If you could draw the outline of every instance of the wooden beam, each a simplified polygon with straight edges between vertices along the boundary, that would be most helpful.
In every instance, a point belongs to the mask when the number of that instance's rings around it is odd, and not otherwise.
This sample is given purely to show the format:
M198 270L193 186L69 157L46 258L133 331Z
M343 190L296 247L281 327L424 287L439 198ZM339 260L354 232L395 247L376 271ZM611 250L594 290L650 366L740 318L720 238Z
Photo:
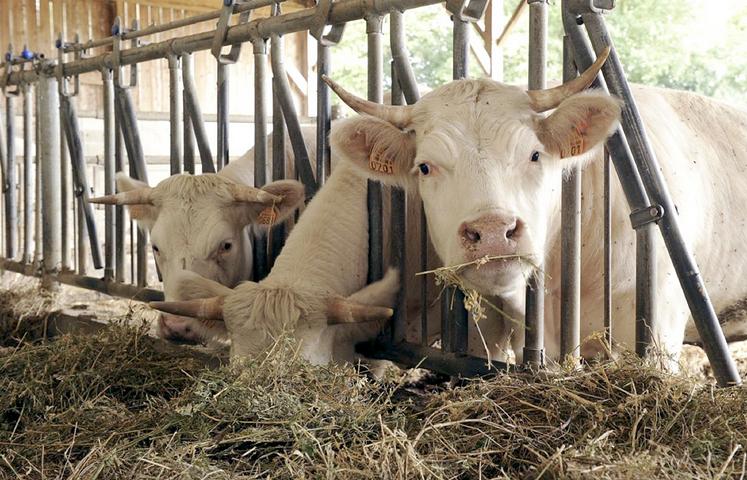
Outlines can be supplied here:
M510 33L521 18L526 9L527 4L527 0L520 0L512 15L508 22L504 26L503 30L499 36L496 41L496 46L500 47Z

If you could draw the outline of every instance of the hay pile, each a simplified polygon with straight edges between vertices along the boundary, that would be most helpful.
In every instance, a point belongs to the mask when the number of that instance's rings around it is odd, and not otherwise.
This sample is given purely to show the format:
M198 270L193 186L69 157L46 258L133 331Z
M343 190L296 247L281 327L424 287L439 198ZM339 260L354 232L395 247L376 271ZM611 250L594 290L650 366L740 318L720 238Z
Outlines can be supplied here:
M740 476L745 470L747 435L747 391L741 388L722 390L658 372L633 359L597 365L580 372L563 372L540 378L525 374L470 381L458 387L439 385L427 391L403 384L397 376L375 383L351 367L313 367L299 359L291 342L279 342L266 355L240 366L207 369L184 348L163 349L140 328L115 325L95 336L65 336L51 342L24 344L0 354L0 477L5 478L288 478L328 478L335 479L547 477L594 478L723 478Z

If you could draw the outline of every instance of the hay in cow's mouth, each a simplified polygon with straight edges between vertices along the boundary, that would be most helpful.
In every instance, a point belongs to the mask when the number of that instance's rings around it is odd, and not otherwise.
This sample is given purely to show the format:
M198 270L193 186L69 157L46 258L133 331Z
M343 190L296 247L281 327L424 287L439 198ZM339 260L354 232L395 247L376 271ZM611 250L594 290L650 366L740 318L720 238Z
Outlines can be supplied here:
M498 374L493 379L469 381L455 388L447 383L424 388L406 384L396 372L381 382L372 381L352 367L313 367L298 357L295 345L282 339L266 353L242 365L208 369L185 347L162 348L164 343L145 335L143 328L115 325L95 335L63 336L51 341L8 340L0 356L0 478L164 478L304 478L359 479L568 477L573 478L735 478L745 471L747 436L747 388L720 389L687 378L664 374L632 357L594 365L582 371L565 370L538 377L527 374ZM9 319L17 298L0 295L0 303Z

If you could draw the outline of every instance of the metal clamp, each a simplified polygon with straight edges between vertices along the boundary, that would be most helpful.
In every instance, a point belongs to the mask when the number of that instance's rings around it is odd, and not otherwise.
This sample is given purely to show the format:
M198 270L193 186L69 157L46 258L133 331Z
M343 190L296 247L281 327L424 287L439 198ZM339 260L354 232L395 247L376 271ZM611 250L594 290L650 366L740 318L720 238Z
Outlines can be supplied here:
M309 33L319 42L324 46L334 46L338 44L341 39L344 32L345 24L340 24L332 25L327 34L324 34L327 24L332 5L332 0L319 0L316 7L314 16L309 27Z
M568 0L567 7L569 12L575 15L579 15L591 13L602 14L615 8L615 0Z
M114 85L118 88L130 88L136 86L138 74L137 63L130 65L130 79L128 84L123 84L123 67L121 63L121 47L124 35L127 31L122 27L120 17L116 17L112 29L113 46L112 53L112 69L114 72ZM132 23L132 27L130 31L136 31L140 27L136 18ZM136 37L131 40L131 48L135 48L139 45L139 41Z
M9 79L12 73L12 68L15 63L16 58L12 52L12 44L8 44L8 50L5 56L4 71L0 78L0 89L5 97L14 96L18 96L21 92L20 86L16 86L16 90L7 90L7 84Z
M634 210L630 213L630 218L633 229L638 229L650 223L657 222L662 219L665 213L664 208L660 205L651 205L651 206Z
M80 89L80 81L78 73L72 76L73 86L73 90L71 94L68 90L68 83L71 79L64 74L65 62L65 52L72 46L77 47L72 49L75 61L82 59L82 48L76 48L80 46L78 33L76 34L74 43L71 44L64 42L61 33L56 42L56 47L58 51L58 61L59 69L57 70L58 92L60 96L73 97L79 93Z
M458 20L465 22L478 22L483 16L487 8L488 0L447 0L446 5L447 10L453 14Z
M217 23L215 34L212 41L211 52L218 62L224 64L233 64L238 61L241 51L241 44L232 45L228 54L222 54L221 51L227 36L230 21L237 3L244 3L245 0L224 0L224 5ZM238 24L244 24L248 22L250 18L251 10L240 12Z

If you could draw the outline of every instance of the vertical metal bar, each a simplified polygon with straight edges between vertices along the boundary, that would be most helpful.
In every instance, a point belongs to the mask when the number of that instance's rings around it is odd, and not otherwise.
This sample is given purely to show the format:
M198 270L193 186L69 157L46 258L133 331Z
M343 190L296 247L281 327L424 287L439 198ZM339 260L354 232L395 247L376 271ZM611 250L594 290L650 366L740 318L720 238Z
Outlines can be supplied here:
M195 160L194 156L195 148L193 127L188 110L186 97L183 96L183 109L182 107L183 116L182 120L183 124L183 143L184 147L183 170L188 173L195 174Z
M84 210L82 206L81 197L79 193L80 190L76 186L76 194L78 197L78 201L74 203L76 223L77 239L77 273L80 275L87 275L87 266L88 250L86 242L87 228L85 221L85 217Z
M321 36L317 43L317 121L316 144L316 179L319 189L323 186L329 172L326 171L326 167L330 160L330 148L327 137L330 127L331 110L330 91L327 85L322 79L322 75L329 75L331 62L330 47L326 44Z
M266 183L267 153L267 101L268 97L267 86L267 45L265 40L259 40L253 44L254 60L254 72L255 104L254 108L255 122L254 167L254 178L255 186L262 186ZM254 280L260 280L266 276L270 269L267 248L267 233L258 227L254 232L253 242L254 264ZM273 150L273 171L276 166L285 164L283 152L276 157ZM273 117L274 122L280 123L280 132L273 130L273 144L276 137L283 134L282 114L280 114L279 122ZM274 251L272 256L274 260Z
M44 134L41 139L42 196L41 201L42 206L43 252L43 265L45 272L54 272L60 267L61 255L61 224L60 220L61 176L60 146L59 101L57 79L43 75L39 77L40 129Z
M576 164L566 174L562 175L561 212L561 295L560 312L561 320L560 349L561 359L566 359L569 355L577 362L580 358L580 294L581 222L581 179L582 172L580 166ZM570 40L566 34L563 39L563 81L567 82L577 76Z
M229 158L228 135L228 65L218 62L217 65L217 143L216 168L218 171L228 164Z
M420 307L421 311L420 318L420 344L424 346L429 346L428 310L430 306L428 302L428 280L426 275L420 275ZM428 244L427 219L422 201L420 203L420 271L423 272L428 269Z
M193 61L192 54L184 54L182 57L183 67L182 71L183 85L183 98L184 96L186 114L190 117L195 139L201 160L202 169L202 173L215 173L216 169L213 160L199 102L197 98L196 89L194 82Z
M268 231L270 244L269 258L266 260L268 273L284 245L286 229L286 224L281 222L275 225ZM280 180L286 178L286 166L284 150L285 146L284 138L282 142L283 150L283 154L273 158L272 167L272 180ZM284 118L282 112L278 112L282 122ZM264 180L266 172L262 172L262 179ZM267 243L267 237L263 240Z
M79 125L75 108L70 98L66 96L60 96L60 113L69 151L73 174L79 214L83 216L83 220L79 219L78 224L79 270L83 270L86 261L79 261L86 258L85 251L86 230L90 246L94 268L98 269L102 268L100 249L92 204L88 203L90 192L87 179L87 168L85 161ZM86 228L80 228L81 221L85 220Z
M407 256L406 247L407 198L403 189L392 186L390 196L391 214L390 243L390 263L399 270L400 288L397 295L392 324L392 335L391 340L394 344L405 340L407 316L407 301L408 279L405 273ZM392 84L391 104L396 105L402 105L404 100L394 62L391 62Z
M655 319L656 291L656 252L653 228L644 227L636 229L636 285L643 286L636 289L636 353L643 358L653 345L653 331Z
M383 207L382 188L381 183L369 180L367 198L369 233L368 272L368 283L381 279L383 275ZM368 44L367 56L368 60L368 99L381 104L383 97L383 55L382 42L383 34L382 30L383 16L367 16L365 20Z
M5 170L6 174L5 195L5 254L6 258L11 259L15 257L17 249L17 196L16 173L15 130L15 97L9 94L6 98L6 166Z
M183 132L182 125L182 108L183 104L182 95L181 62L180 58L175 55L169 55L167 60L169 69L169 88L170 110L170 171L171 175L182 173Z
M32 175L32 127L33 129L32 118L33 112L32 108L31 87L25 83L22 89L23 93L23 142L24 146L23 169L23 182L22 191L24 216L23 221L23 262L26 263L30 262L32 258L32 226L34 222L33 214L32 195L34 188L34 178Z
M41 200L42 196L41 177L42 151L41 144L42 140L41 129L41 115L40 88L37 83L35 93L35 166L34 164L35 176L34 211L35 216L34 237L34 250L33 265L39 266L42 259L42 219Z
M544 277L541 271L530 277L526 292L525 333L525 343L523 355L524 363L530 365L542 365L544 361ZM528 85L530 89L543 89L546 85L545 75L547 40L547 5L546 0L528 0L530 8L529 27Z
M74 204L72 202L72 192L71 169L65 136L62 123L58 122L59 127L60 163L60 206L61 228L61 252L62 250L61 269L74 269L72 254L74 247L75 227L73 223L75 220Z
M455 287L447 287L441 295L442 309L441 348L447 351L465 352L468 347L468 326L469 316L464 306L464 296L462 291ZM466 78L468 73L469 47L469 33L470 25L468 21L461 19L459 15L453 13L452 17L453 27L453 58L452 71L454 79ZM428 319L421 319L421 324L425 324ZM421 293L425 296L425 284ZM423 221L424 233L427 229ZM422 241L423 244L427 247L427 241ZM427 261L423 257L422 262Z
M102 72L104 131L103 132L104 146L104 188L106 196L115 193L115 136L114 113L114 96L112 72L105 68ZM105 213L104 276L104 281L112 281L114 277L114 258L115 240L114 205L105 205Z
M126 229L125 212L123 206L116 206L114 210L115 218L115 281L122 283L125 281L125 241ZM114 109L114 158L116 172L121 172L124 168L124 145L120 121L120 117L117 113L117 108Z
M612 299L611 278L612 272L611 249L611 186L610 181L611 177L610 158L609 150L605 147L604 152L604 170L603 174L604 178L604 202L603 206L604 214L604 247L603 251L604 261L603 271L604 307L604 315L605 337L607 348L612 352L613 338L612 309Z

